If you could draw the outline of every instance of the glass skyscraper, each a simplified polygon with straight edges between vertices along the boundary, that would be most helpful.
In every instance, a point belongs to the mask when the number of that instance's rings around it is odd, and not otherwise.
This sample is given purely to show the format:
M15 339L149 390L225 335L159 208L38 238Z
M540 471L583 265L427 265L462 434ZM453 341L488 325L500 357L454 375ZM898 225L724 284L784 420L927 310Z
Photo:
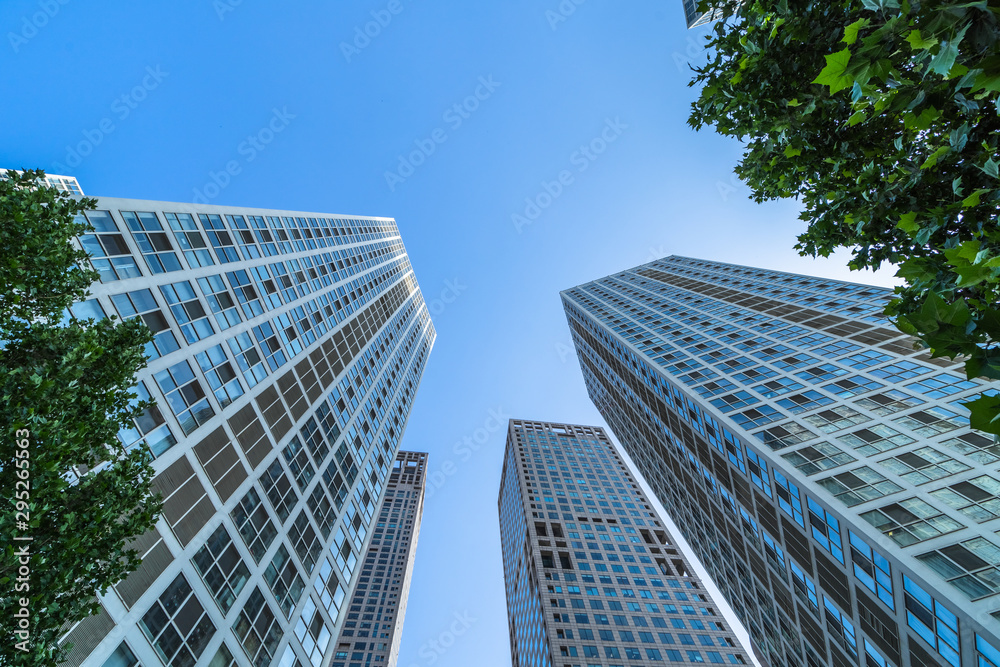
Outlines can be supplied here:
M137 377L137 393L156 402L118 436L124 446L149 450L157 474L153 487L166 500L157 526L134 543L143 558L140 568L100 597L101 612L72 627L63 641L74 644L67 665L101 666L329 666L359 574L359 562L369 545L377 509L384 496L413 400L436 335L397 228L391 219L122 199L100 198L96 210L85 213L96 231L78 239L102 277L88 301L72 306L76 317L140 317L154 333L148 368Z
M387 482L387 487L344 626L338 639L332 667L396 667L423 508L428 453L399 451Z
M512 661L514 667L606 667L712 664L750 664L729 626L674 543L602 428L514 419L509 424L498 503Z
M960 361L932 359L881 317L890 290L836 281L680 257L669 257L571 289L561 294L588 391L609 424L748 629L757 648L776 667L946 665L954 667L998 667L1000 659L1000 450L992 437L970 430L963 403L998 385L966 380Z

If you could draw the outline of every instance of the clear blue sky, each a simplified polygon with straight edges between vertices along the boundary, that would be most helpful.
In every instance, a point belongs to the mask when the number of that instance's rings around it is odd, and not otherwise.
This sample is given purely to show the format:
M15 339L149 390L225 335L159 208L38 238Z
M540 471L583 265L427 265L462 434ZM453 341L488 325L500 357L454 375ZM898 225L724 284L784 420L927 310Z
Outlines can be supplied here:
M559 302L558 291L670 253L888 285L892 275L848 275L842 259L815 261L799 258L791 248L801 227L794 202L754 205L730 172L740 153L738 144L685 125L692 92L685 62L700 47L684 24L680 0L563 0L564 17L558 0L442 4L416 0L346 2L237 0L177 0L167 3L65 0L5 0L2 4L0 166L64 170L78 177L87 194L192 202L198 191L213 203L395 217L439 333L402 446L430 452L430 470L451 469L427 500L403 640L400 666L510 665L496 504L505 428L488 431L492 414L603 425L585 390ZM441 655L428 644L448 630L456 613L472 620L470 628ZM384 23L367 42L355 36L377 17ZM466 436L484 442L478 451L455 448ZM423 145L411 170L399 162ZM526 197L547 208L526 211Z

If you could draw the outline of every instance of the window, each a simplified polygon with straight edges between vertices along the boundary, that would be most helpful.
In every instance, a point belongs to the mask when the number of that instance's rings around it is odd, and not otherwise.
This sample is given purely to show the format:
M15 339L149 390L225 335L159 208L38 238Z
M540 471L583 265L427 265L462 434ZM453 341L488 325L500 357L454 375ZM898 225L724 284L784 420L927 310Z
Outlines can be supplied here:
M209 403L200 382L196 378L187 361L183 361L154 375L156 381L167 402L178 421L184 434L188 435L211 418L214 414L214 410Z
M962 524L955 521L924 501L917 498L911 498L906 500L863 513L861 517L885 534L898 544L904 547L963 528Z
M897 418L894 422L902 425L913 432L925 437L931 437L967 425L968 421L962 418L957 414L939 407L931 407Z
M1000 651L996 647L989 643L980 635L976 634L976 645L979 661L978 663L979 667L1000 667Z
M979 464L988 465L1000 460L1000 445L993 437L976 432L971 432L942 441L942 444L968 457Z
M313 667L320 667L324 653L330 642L331 633L322 614L310 596L306 601L301 615L296 624L294 632Z
M213 265L214 261L199 228L190 214L182 213L166 213L164 214L191 269Z
M758 454L749 448L747 448L747 464L749 471L749 475L753 484L763 491L768 498L772 497L771 485L766 461Z
M291 482L280 463L280 459L275 458L260 477L260 482L280 522L284 522L290 514L291 510L298 501L298 497L293 488Z
M867 350L841 359L840 363L855 369L863 370L892 359L890 355L871 350Z
M328 538L337 517L336 512L331 503L329 497L321 484L317 484L307 500L307 504L324 538Z
M753 396L747 391L741 390L734 393L722 396L712 400L709 402L724 413L758 403L759 399Z
M134 238L152 273L157 274L179 270L183 268L174 252L167 233L163 231L162 226L154 212L133 212L121 211L121 216L133 233Z
M931 377L927 377L906 386L907 389L933 399L944 398L960 392L977 388L978 384L946 373L944 373Z
M773 398L802 388L805 386L789 378L779 377L752 388L766 398Z
M714 396L735 389L737 385L723 378L716 381L707 382L701 386L695 389L701 396L706 397Z
M948 546L916 556L971 599L976 599L1000 593L1000 547L983 537L977 537L970 540Z
M764 552L769 564L780 576L783 581L786 576L785 569L785 557L782 549L766 531L762 531L764 546Z
M817 484L824 488L846 505L850 507L893 494L902 490L900 486L889 480L868 466L865 466L834 475L817 481Z
M854 627L848 615L842 612L824 595L824 607L825 615L830 631L831 640L834 640L852 656L856 662L858 657L856 636Z
M154 458L159 456L176 444L176 440L166 423L157 405L153 404L145 409L132 420L133 427L120 429L117 435L120 441L129 451L140 446L144 446L150 451ZM129 404L133 406L141 402L150 401L151 397L144 383L140 381L135 388L136 398Z
M773 362L776 367L787 372L800 368L817 360L815 358L803 353L799 353L778 359Z
M187 582L183 574L179 574L154 603L139 622L139 626L164 664L173 667L193 667L214 634L216 629Z
M913 438L882 424L877 424L868 428L864 428L838 437L837 439L857 450L861 455L869 456L916 442Z
M789 560L790 568L793 576L792 580L794 591L799 600L815 615L819 614L818 600L816 586L796 563L794 560Z
M908 380L931 371L931 369L916 363L904 360L900 360L895 363L876 369L869 371L872 375L888 381L897 383Z
M849 371L833 364L826 363L806 369L796 374L797 377L806 381L811 384L815 384L844 375Z
M142 667L135 655L126 643L122 642L105 662L102 667ZM216 667L214 664L209 667Z
M856 461L856 459L833 445L825 442L821 442L813 445L808 445L794 452L783 455L784 459L790 462L798 469L807 475L811 475Z
M742 412L738 412L729 418L744 428L748 430L760 427L780 419L784 416L769 405L763 405L758 408L751 408Z
M980 522L986 521L1000 517L1000 481L989 475L983 475L972 479L960 482L944 488L932 491L931 495L944 502L950 507L957 509L975 521Z
M145 350L152 360L179 349L179 345L151 291L144 289L123 294L113 295L111 298L120 316L124 319L130 319L134 317L140 317L153 334L153 341L146 345Z
M252 663L259 667L269 667L282 637L282 630L259 588L255 588L232 626L232 630Z
M969 469L969 466L954 459L942 453L931 447L923 447L911 452L907 452L879 461L880 465L893 472L914 485L921 485Z
M912 629L946 660L953 667L960 667L960 651L958 642L959 626L957 617L907 576L903 575L905 606L908 626Z
M817 348L812 351L822 356L828 358L835 358L862 348L861 346L853 343L850 343L845 340L838 340Z
M224 408L243 395L244 391L233 367L221 345L216 345L195 356L220 406Z
M891 572L891 567L888 561L882 554L871 547L860 537L850 530L849 533L854 575L885 604L890 610L894 610L893 586Z
M192 558L192 562L217 602L224 615L228 613L230 609L249 579L249 572L224 525L220 525Z
M313 585L322 605L330 614L335 623L341 607L346 596L346 591L335 573L329 560L324 559L320 566L318 576Z
M205 297L220 329L224 330L242 322L241 317L234 298L222 279L221 275L213 275L205 278L199 278L197 282Z
M95 211L86 211L85 217L94 228L94 233L80 235L79 239L81 246L90 256L91 263L100 275L100 280L105 283L123 279L140 277L141 273L125 241L109 211Z
M261 502L256 490L252 487L232 511L231 516L239 532L255 561L258 563L277 534L276 530Z
M825 433L831 433L869 421L870 418L846 406L837 406L827 410L823 410L811 415L806 416L803 420Z
M188 344L196 342L215 333L207 314L189 281L182 281L174 284L160 286L160 290L167 302Z
M304 589L303 581L294 562L291 558L285 546L281 543L265 571L263 576L286 618L290 618L293 610L300 598Z
M789 481L779 472L775 469L774 473L776 486L775 490L778 497L778 505L802 527L804 528L804 520L803 516L799 490L797 486Z
M756 438L773 450L778 450L786 447L793 446L812 439L817 435L795 422L788 422L764 430L758 433L754 434Z
M240 260L239 253L236 249L231 235L221 217L215 214L199 214L199 219L206 232L220 262L227 263ZM237 224L235 219L239 219L245 229L246 224L241 216L227 216L235 228ZM258 257L259 253L253 256L248 258Z
M806 498L809 511L811 532L813 539L840 562L844 565L843 545L838 520L815 501L811 498Z
M234 658L231 652L228 648L225 643L222 643L212 660L209 662L207 667L239 667L239 663Z
M782 398L777 401L778 405L787 410L793 414L797 414L832 403L833 399L815 390L807 390L807 391Z
M847 398L884 388L884 384L875 381L862 376L854 376L837 380L828 385L824 385L823 389L841 398Z
M306 451L303 447L299 439L296 435L286 446L283 450L283 455L300 489L304 490L315 475L315 471L309 459Z
M896 389L881 392L856 400L854 404L880 416L886 416L921 405L923 401Z
M249 334L244 332L228 340L228 344L248 385L252 387L267 376L268 372L262 357Z
M308 574L312 572L321 549L322 545L312 526L304 509L298 515L287 533L303 566Z

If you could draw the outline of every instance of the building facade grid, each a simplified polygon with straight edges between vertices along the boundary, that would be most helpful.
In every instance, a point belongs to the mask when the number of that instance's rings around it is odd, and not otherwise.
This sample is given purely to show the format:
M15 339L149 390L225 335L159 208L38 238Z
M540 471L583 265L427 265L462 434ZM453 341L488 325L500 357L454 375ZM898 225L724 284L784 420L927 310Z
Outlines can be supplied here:
M1000 580L995 576L1000 549L991 509L997 490L997 446L991 438L971 430L962 403L997 386L965 379L958 361L932 359L880 317L891 290L687 258L670 257L563 292L563 302L590 395L750 632L757 647L772 665L994 665L1000 619Z

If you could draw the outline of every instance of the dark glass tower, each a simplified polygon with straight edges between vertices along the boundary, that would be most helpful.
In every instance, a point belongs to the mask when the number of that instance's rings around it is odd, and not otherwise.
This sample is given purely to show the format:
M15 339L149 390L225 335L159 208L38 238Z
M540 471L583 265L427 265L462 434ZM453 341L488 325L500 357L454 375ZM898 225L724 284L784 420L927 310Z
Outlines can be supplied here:
M642 666L712 664L749 664L731 629L676 546L604 431L597 427L519 420L510 420L498 504L513 667Z
M589 393L608 423L750 632L753 641L774 667L949 665L953 667L997 667L1000 663L1000 448L992 438L970 429L963 403L999 385L965 380L960 360L932 359L881 317L890 290L830 280L672 256L565 291L562 298Z
M427 453L399 451L390 474L384 498L345 623L340 635L331 667L396 667L423 508Z

